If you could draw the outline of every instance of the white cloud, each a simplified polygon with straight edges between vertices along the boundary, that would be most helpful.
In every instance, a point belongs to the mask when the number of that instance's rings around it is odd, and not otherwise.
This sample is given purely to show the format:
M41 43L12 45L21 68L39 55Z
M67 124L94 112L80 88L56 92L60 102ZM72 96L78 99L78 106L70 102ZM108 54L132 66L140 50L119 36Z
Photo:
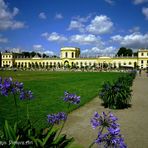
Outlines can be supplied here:
M55 55L55 53L53 51L49 50L45 50L44 53L48 55Z
M34 46L33 44L33 49L43 49L43 46L39 44L35 44Z
M142 4L143 3L148 2L148 0L134 0L134 4Z
M80 35L79 34L75 35L72 35L70 38L70 42L75 43L77 43L81 45L98 45L102 46L103 44L103 42L102 42L100 37L96 37L95 35L90 34L86 35L88 34L84 34Z
M37 16L41 19L46 19L47 18L44 12L42 12Z
M85 17L81 17L79 16L73 17L73 20L77 20L77 21L82 23L89 22L87 21L91 18L92 14L89 14L89 15Z
M22 51L22 49L18 48L13 48L9 49L10 52L19 53L23 52Z
M130 48L138 49L139 48L144 48L148 47L148 33L144 34L138 33L132 33L132 34L124 36L118 35L111 37L112 41L115 42L119 43L121 45L119 46L124 46Z
M139 32L140 31L140 27L138 26L136 26L134 27L130 29L129 28L129 32L134 33L135 32Z
M147 20L148 18L148 8L144 8L146 7L142 8L142 12L145 16Z
M112 32L113 28L113 23L110 19L110 18L105 15L101 15L99 16L95 16L95 17L91 22L91 24L86 27L86 30L91 33L96 34L104 34Z
M73 19L70 23L69 28L68 26L68 30L72 30L75 29L81 31L79 32L84 32L84 28L85 30L84 26L85 25L80 22L81 21L74 20Z
M50 34L46 32L41 35L41 36L45 37L48 41L53 42L64 42L68 40L64 35L61 35L55 32L53 32Z
M0 34L0 43L7 43L8 41L8 39L4 37Z
M17 8L13 8L13 11L11 12L8 7L8 6L5 2L4 0L0 0L0 30L15 29L24 28L25 26L24 22L17 21L13 18L19 13L19 9Z
M63 15L60 13L56 13L55 18L56 19L63 19Z
M104 1L111 5L114 5L115 2L112 0L106 0Z
M115 47L111 46L107 47L93 47L88 49L82 50L81 54L82 52L82 57L83 55L86 56L106 56L113 55L117 52Z
M49 55L54 55L55 53L53 51L45 49L41 44L36 44L34 45L33 46L33 51L37 52L41 54L44 54L42 53Z
M123 37L120 35L116 35L111 37L112 41L118 42L122 41Z

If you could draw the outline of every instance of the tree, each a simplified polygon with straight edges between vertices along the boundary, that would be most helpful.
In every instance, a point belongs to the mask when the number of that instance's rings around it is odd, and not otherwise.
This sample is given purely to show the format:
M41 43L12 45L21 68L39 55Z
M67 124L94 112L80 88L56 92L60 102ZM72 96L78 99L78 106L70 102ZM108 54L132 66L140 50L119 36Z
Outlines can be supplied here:
M118 51L116 55L117 56L132 56L133 52L132 49L128 49L124 47L121 47Z

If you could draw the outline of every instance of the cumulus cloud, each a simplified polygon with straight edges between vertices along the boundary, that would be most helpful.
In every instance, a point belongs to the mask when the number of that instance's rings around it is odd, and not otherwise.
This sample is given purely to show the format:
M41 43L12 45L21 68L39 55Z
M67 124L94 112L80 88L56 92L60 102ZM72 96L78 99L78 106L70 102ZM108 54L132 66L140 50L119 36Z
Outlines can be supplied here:
M148 47L148 33L144 34L138 33L132 33L132 34L124 36L118 35L110 37L112 38L110 39L114 42L116 42L120 44L120 46L124 46L129 48L133 48L135 49Z
M101 16L97 16L91 21L90 25L87 26L86 29L88 32L95 34L104 34L112 32L113 28L113 23L110 19L110 18L105 15L99 15Z
M96 37L95 35L89 34L85 34L79 35L81 34L75 34L77 35L73 35L70 37L70 41L74 43L77 43L81 45L98 45L102 46L103 44L103 42L102 42L100 37Z
M85 32L86 29L84 23L88 22L89 18L90 19L92 14L87 15L89 16L83 17L77 16L72 18L71 22L70 20L70 26L69 24L68 30L77 30L81 32Z
M115 47L111 46L107 47L93 47L88 49L82 50L81 54L82 52L82 57L83 55L86 56L109 56L113 55L117 52Z
M142 12L145 16L148 21L148 8L144 8L146 7L142 8Z
M134 2L134 4L141 4L147 2L148 2L148 0L133 0Z
M85 25L81 23L81 22L76 20L72 20L70 23L69 28L68 26L68 30L72 30L75 29L81 31L79 32L84 32L85 31L85 27L84 29Z
M60 13L56 13L55 18L56 19L63 19L63 15Z
M13 18L19 13L19 9L17 8L13 8L13 11L11 12L8 7L8 6L5 2L4 0L0 0L0 30L15 29L24 28L25 26L24 22L17 21Z
M56 32L53 32L50 34L46 32L41 35L41 36L46 38L48 41L53 42L64 42L68 40L64 35L61 35Z
M0 34L0 43L7 43L8 41L8 39L4 37Z
M42 12L37 16L41 19L46 19L47 18L44 12Z

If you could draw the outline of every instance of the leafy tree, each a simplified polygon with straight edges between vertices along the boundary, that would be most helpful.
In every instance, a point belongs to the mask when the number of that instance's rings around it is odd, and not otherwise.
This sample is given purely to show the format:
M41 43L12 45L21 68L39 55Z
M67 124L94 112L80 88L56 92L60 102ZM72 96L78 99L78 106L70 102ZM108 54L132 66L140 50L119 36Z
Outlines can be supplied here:
M128 49L124 47L121 47L118 51L116 55L117 56L132 56L133 52L132 49Z

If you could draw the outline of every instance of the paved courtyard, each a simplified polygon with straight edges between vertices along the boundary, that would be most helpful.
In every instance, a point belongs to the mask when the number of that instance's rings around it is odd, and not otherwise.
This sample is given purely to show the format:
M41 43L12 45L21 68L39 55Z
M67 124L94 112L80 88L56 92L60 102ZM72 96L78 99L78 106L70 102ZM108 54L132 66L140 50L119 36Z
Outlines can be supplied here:
M148 78L144 72L143 72L141 76L137 76L135 80L134 79L133 90L133 95L131 103L132 104L131 108L126 109L122 110L112 110L106 109L102 106L100 105L101 103L100 99L97 97L95 98L90 102L79 109L76 110L69 115L68 120L65 127L64 132L71 136L75 138L75 140L74 144L78 144L85 148L87 148L90 143L96 138L97 134L97 130L92 129L90 123L90 119L93 115L96 110L98 113L102 113L102 111L112 111L119 119L119 121L121 129L121 133L124 135L126 144L128 145L128 148L147 148L148 146ZM96 147L98 146L94 146L94 148Z

